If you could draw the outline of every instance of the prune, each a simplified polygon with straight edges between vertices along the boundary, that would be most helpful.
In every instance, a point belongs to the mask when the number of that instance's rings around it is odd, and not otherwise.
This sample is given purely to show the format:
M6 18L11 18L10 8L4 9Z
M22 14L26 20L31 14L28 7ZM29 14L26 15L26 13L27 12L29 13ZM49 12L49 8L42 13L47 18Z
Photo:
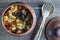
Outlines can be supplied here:
M17 13L17 16L24 21L26 17L22 12L18 12L20 13Z

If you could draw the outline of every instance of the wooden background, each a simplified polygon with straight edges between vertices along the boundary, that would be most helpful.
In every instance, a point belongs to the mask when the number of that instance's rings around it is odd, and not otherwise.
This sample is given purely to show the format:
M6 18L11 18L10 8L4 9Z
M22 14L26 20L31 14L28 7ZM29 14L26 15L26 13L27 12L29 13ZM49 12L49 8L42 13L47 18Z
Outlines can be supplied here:
M55 8L54 14L50 17L52 17L54 15L55 16L60 14L60 0L0 0L0 40L33 40L34 36L35 38L35 34L36 34L40 24L42 20L41 12L41 8L42 2L49 2L53 4L54 4ZM1 17L2 13L7 6L8 5L12 2L17 2L15 1L25 2L31 5L35 11L35 12L37 16L37 23L35 28L33 32L27 35L18 37L11 35L6 32L2 26L1 19ZM43 32L42 39L40 40L46 40L45 35L44 37L44 33Z

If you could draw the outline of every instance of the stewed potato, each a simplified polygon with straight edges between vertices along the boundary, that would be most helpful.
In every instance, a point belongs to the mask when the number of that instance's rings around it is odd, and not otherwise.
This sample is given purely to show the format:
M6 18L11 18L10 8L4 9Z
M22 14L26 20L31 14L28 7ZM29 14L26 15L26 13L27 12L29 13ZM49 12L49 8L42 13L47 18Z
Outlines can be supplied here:
M19 5L12 5L5 13L3 17L3 21L5 26L9 32L16 34L20 34L24 33L30 29L33 21L33 18L28 9L23 6Z

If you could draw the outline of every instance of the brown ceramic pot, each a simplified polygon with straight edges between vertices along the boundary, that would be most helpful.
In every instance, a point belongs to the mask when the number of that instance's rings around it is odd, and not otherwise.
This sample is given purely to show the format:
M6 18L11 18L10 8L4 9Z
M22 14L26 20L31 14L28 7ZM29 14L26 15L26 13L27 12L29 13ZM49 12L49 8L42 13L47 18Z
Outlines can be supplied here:
M60 17L56 17L54 18L48 22L47 26L46 27L46 31L45 29L46 33L46 36L48 40L60 40Z
M2 24L5 30L9 33L13 35L20 36L28 34L32 32L35 27L36 23L36 15L32 7L26 3L18 2L14 2L16 3L13 3L7 7L2 14ZM21 5L25 7L30 11L33 18L33 22L31 27L30 30L29 30L26 32L22 34L15 34L8 31L3 22L3 16L7 10L11 7L11 5Z

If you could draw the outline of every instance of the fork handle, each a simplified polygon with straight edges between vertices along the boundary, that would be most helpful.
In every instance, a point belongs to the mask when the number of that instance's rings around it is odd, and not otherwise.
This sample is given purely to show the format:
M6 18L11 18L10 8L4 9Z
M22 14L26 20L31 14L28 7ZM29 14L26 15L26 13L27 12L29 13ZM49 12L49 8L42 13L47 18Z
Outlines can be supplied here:
M38 31L37 35L36 35L34 40L40 40L41 38L42 31L43 31L46 18L43 18L41 25Z

